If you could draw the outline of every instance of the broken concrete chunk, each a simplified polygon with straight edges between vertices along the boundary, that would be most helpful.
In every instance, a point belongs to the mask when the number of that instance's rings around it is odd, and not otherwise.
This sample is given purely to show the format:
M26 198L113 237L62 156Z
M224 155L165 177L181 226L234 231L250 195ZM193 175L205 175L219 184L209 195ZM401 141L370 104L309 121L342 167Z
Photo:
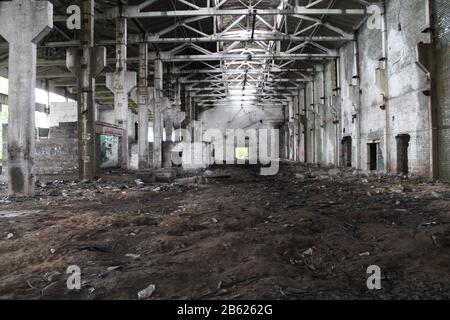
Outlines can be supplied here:
M108 267L107 270L109 272L122 269L124 267L120 266L111 266L113 267Z
M57 271L52 271L44 274L44 278L49 282L55 282L53 281L58 280L59 276L61 276L61 273Z
M129 257L135 260L140 258L141 255L139 254L135 254L129 253L124 256Z
M156 288L156 286L152 284L145 289L138 292L138 298L141 299L146 299L150 297L154 292Z
M442 198L442 195L436 192L432 192L432 196L435 198L440 199L438 198Z
M195 184L199 183L201 179L200 178L195 176L195 177L180 178L175 180L175 183L179 185L188 185Z

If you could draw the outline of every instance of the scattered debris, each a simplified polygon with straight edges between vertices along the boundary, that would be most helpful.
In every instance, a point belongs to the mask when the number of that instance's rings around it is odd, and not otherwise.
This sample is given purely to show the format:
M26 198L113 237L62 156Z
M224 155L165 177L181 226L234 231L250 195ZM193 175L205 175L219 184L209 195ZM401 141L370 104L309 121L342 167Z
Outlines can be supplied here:
M136 260L140 258L141 256L140 254L136 254L128 253L124 256L129 257Z
M306 176L304 174L296 173L295 177L298 179L303 180L307 179L306 178Z
M337 168L333 169L330 169L328 173L331 176L336 176L341 174L341 170Z
M201 177L193 176L195 177L180 178L175 180L174 183L175 183L179 185L188 185L201 183Z
M370 256L370 252L362 252L364 253L360 253L359 256L362 257L366 256Z
M119 270L123 269L123 266L115 266L111 267L108 267L107 270L109 272L117 270Z
M141 299L145 299L150 298L156 289L156 286L152 284L145 289L138 292L138 298Z
M56 280L61 276L61 273L57 271L51 271L44 274L44 279L48 281L48 282L52 282Z
M404 186L400 185L399 186L395 186L390 188L391 192L400 194L405 192L405 190Z
M23 199L7 197L6 186L0 187L0 200L4 200L0 214L0 234L14 233L13 241L0 241L0 299L69 299L132 298L153 279L164 279L158 284L157 299L195 299L199 297L232 299L233 295L248 299L264 297L270 299L324 299L385 298L408 299L413 295L423 299L448 298L448 285L441 276L449 271L450 236L448 232L450 217L449 186L442 183L433 183L419 177L362 173L349 168L339 168L340 173L326 166L282 164L278 176L259 177L259 168L235 166L215 166L208 172L197 171L177 176L183 179L201 176L209 180L208 184L178 184L174 179L170 182L145 182L145 186L138 186L134 180L140 179L136 174L116 173L107 174L99 181L86 183L66 181L56 178L36 188L38 197ZM360 293L366 278L362 279L373 251L379 253L375 262L386 266L383 291ZM71 262L82 267L82 288L79 292L67 290L65 269ZM274 280L275 287L261 280L261 276ZM61 190L61 196L48 196L52 190ZM229 176L226 180L207 178L210 176ZM32 276L26 265L33 261ZM401 257L409 257L407 265ZM55 250L52 256L49 251L52 246ZM415 277L403 277L412 273Z

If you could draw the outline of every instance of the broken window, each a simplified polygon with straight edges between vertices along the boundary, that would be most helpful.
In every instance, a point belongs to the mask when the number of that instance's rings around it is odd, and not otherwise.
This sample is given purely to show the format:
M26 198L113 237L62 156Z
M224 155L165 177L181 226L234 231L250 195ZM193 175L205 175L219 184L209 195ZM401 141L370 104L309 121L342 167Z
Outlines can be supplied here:
M38 128L38 135L39 139L48 139L49 137L49 128Z

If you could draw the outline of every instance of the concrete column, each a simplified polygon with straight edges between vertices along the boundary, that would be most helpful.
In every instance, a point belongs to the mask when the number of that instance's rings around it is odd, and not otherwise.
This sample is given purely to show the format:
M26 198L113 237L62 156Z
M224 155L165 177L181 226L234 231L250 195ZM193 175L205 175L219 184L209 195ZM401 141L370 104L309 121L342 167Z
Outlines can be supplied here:
M102 47L94 47L94 0L83 0L81 4L82 22L80 36L81 44L81 48L72 48L68 50L66 63L69 70L77 76L78 121L78 155L79 179L83 181L89 181L94 179L98 174L96 146L95 131L96 107L95 102L95 77L103 70L106 65L106 48Z
M161 59L156 59L154 62L154 88L155 92L154 97L154 104L153 113L154 117L153 122L153 133L154 137L153 150L153 168L158 169L162 168L162 151L163 129L162 120L163 122L162 113L162 108L163 86L163 63Z
M304 160L303 158L304 163L308 163L308 157L309 153L308 146L309 141L308 140L309 131L308 122L308 114L307 107L308 109L307 100L307 87L306 85L303 89L303 97L302 101L303 105L303 116L302 120L303 128L303 144Z
M165 97L164 97L162 101L163 114L165 131L166 135L165 141L172 141L173 127L173 109L169 98Z
M185 91L185 102L186 116L185 123L188 124L192 121L191 107L191 104L192 100L190 96L189 91Z
M181 140L181 133L179 129L181 129L181 124L183 120L182 118L181 107L181 84L178 80L175 87L175 117L174 121L175 137L175 142L180 142Z
M153 90L153 88L148 88L148 83L147 79L148 75L148 43L141 43L139 46L139 84L137 90L137 99L139 119L138 138L138 150L139 170L145 170L149 168L149 153L148 132L149 128L148 123L148 113L150 105L150 100L153 94L149 89Z
M0 2L0 34L9 44L9 89L8 96L9 114L7 159L8 163L8 178L9 194L13 196L33 196L35 180L34 173L35 139L35 94L37 49L36 44L53 28L53 6L49 1L15 0L11 2Z
M300 102L299 95L297 95L296 107L295 114L295 127L296 133L295 131L296 137L296 153L295 158L296 156L296 161L300 161L300 149L301 145L300 141L301 137L301 133L300 114Z
M127 72L127 19L123 17L118 17L116 20L116 72L106 74L106 85L114 94L114 99L115 119L116 125L120 126L123 130L121 141L121 168L130 169L130 158L129 143L130 137L134 135L130 130L131 126L128 125L128 95L132 89L136 86L136 72Z

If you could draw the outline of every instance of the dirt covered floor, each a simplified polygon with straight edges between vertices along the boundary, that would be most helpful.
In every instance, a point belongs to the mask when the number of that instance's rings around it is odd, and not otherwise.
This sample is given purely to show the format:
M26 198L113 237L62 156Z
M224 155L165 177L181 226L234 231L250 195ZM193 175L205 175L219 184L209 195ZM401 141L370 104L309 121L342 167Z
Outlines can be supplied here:
M348 170L339 170L285 163L277 177L259 177L257 168L233 167L212 169L202 174L203 178L182 180L178 183L159 183L143 185L131 175L109 174L96 183L78 183L67 181L38 183L36 198L23 200L6 198L5 186L1 186L0 209L0 299L137 299L139 291L153 284L156 288L150 299L337 299L353 298L368 299L401 299L450 298L450 186L411 178L377 175L368 176ZM75 264L81 268L82 289L78 291L69 291L66 286L67 268ZM382 290L369 291L366 285L369 265L379 265L382 273Z

